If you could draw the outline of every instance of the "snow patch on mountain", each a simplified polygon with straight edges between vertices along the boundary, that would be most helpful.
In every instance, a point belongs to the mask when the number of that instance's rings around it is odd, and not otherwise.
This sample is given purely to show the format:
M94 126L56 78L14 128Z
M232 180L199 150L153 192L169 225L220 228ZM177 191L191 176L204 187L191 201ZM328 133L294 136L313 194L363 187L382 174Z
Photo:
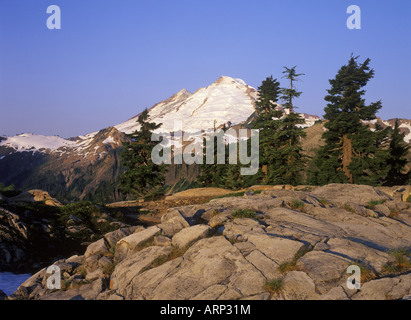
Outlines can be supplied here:
M117 144L117 140L116 142L112 136L110 136L101 143L106 144Z
M18 152L33 151L37 151L44 152L47 150L52 152L64 147L72 148L76 143L62 138L58 136L51 136L37 135L29 133L25 133L11 137L6 138L8 139L0 142L0 146L10 147L15 149Z
M411 143L411 125L409 124L404 123L400 125L399 128L403 128L408 129L408 133L404 138L405 141L409 143Z

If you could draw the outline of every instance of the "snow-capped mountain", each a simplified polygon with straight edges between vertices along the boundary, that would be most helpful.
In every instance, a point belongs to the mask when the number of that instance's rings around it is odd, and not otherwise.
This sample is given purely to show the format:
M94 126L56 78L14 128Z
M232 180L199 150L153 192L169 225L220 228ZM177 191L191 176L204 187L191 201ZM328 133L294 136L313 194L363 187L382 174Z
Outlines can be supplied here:
M68 196L83 199L91 199L118 200L117 186L122 169L120 162L122 141L126 140L126 134L139 129L138 115L120 124L81 136L65 139L58 136L45 136L25 133L11 137L0 137L0 181L6 185L13 184L22 189L43 189L62 199L67 199ZM151 107L149 113L151 121L163 124L158 131L167 133L175 131L175 122L181 122L181 130L190 134L195 139L199 139L203 133L226 124L248 126L256 116L255 103L259 95L256 89L246 84L243 80L222 76L210 85L191 93L184 89L167 99ZM411 120L401 120L401 130L406 133L405 140L411 144ZM306 121L305 128L311 127L322 118L302 113L300 114ZM173 184L179 179L177 170L189 171L182 167L170 173L169 184ZM321 136L311 136L313 146L317 146ZM396 120L381 121L385 125L393 127ZM320 129L313 131L323 132L322 125ZM183 178L187 181L187 171Z
M184 89L167 99L155 105L149 109L150 121L163 124L158 132L174 132L176 121L181 123L181 129L194 135L220 127L225 124L237 125L245 122L255 111L255 102L258 97L258 93L256 89L246 84L243 80L222 76L209 86L199 89L193 94ZM56 136L46 136L31 134L23 134L12 137L3 137L0 141L0 146L10 148L17 152L23 152L28 151L58 154L72 152L83 154L90 153L89 147L91 146L98 132L94 132L83 136L67 139ZM138 114L130 119L113 127L123 133L131 133L140 128L137 122ZM321 118L302 113L301 115L306 119L306 128L312 125ZM107 142L119 144L120 142L107 137Z
M163 124L158 131L165 132L174 132L174 121L181 121L183 131L194 133L213 129L229 122L233 125L243 123L255 110L255 103L258 93L256 89L247 85L243 80L222 76L212 84L204 88L200 88L193 94L184 89L171 97L155 105L149 109L150 121ZM6 147L17 152L23 152L27 151L58 154L65 152L75 152L82 155L88 152L98 132L94 132L83 136L67 139L56 136L46 136L31 134L23 134L12 137L3 137L0 141L0 147ZM113 127L123 133L131 133L140 128L137 122L138 114L132 118ZM107 142L120 143L107 136Z
M149 109L151 121L158 123L162 123L162 127L157 131L168 132L174 132L174 121L181 121L183 130L192 133L204 131L218 127L229 122L234 125L244 122L255 110L255 104L258 94L256 89L246 84L243 80L222 76L212 84L204 88L200 88L193 95L184 89L179 92L168 99L161 102ZM121 124L114 127L122 132L129 133L138 129L137 121L137 116Z
M35 150L40 151L55 151L59 149L64 147L71 148L77 144L75 142L64 139L58 136L51 136L37 135L29 133L25 133L11 137L3 137L4 141L0 141L0 146L12 148L19 152L31 151Z

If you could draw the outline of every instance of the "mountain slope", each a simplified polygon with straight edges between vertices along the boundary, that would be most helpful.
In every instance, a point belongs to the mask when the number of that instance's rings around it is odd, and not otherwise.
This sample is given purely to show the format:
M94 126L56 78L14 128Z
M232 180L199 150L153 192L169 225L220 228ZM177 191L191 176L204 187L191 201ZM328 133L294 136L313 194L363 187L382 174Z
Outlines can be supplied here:
M182 127L185 132L199 132L213 128L225 124L229 121L233 124L239 124L245 121L255 110L255 102L258 93L257 90L247 85L243 80L222 76L211 85L197 90L193 95L184 89L175 95L168 99L163 101L149 109L149 113L152 121L164 124L158 131L167 132L174 132L174 121L182 121ZM138 128L136 122L137 116L125 122L116 126L117 130L127 133L132 132Z
M20 189L42 189L47 191L53 196L62 200L87 199L102 201L114 201L122 199L117 190L119 178L123 170L120 161L123 141L127 139L125 135L139 129L137 121L139 114L121 124L82 136L66 139L56 136L44 136L24 133L13 137L0 137L0 182L6 185L13 184ZM174 132L174 121L182 121L182 131L191 133L195 137L204 132L220 127L225 124L230 124L237 128L250 125L256 116L255 103L258 96L257 90L246 84L243 80L222 76L211 85L197 90L193 94L184 89L167 99L156 104L149 109L151 121L164 124L158 131L165 132ZM312 156L321 142L323 126L320 122L321 117L300 113L306 120L305 128L308 137L304 140L305 151ZM198 168L192 166L180 165L172 166L166 178L166 184L177 188L184 188L193 183L198 172ZM406 134L405 140L411 143L411 120L402 119L401 128ZM395 120L382 121L384 125L394 126Z

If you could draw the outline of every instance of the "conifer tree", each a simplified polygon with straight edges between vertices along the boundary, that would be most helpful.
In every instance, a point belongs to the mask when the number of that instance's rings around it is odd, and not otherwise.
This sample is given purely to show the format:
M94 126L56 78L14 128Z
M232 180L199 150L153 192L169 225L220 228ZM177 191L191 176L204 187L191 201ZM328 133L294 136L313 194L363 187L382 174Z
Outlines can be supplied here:
M147 109L142 112L137 121L140 125L140 129L130 134L127 134L128 141L123 143L124 149L122 156L122 162L126 169L120 179L120 189L122 193L143 196L155 194L165 181L165 176L166 166L154 164L151 159L151 154L153 147L159 142L151 141L152 132L162 126L153 122L149 122L149 115Z
M275 169L277 162L277 157L276 152L279 147L278 141L276 137L280 129L281 123L280 119L283 115L283 111L278 109L277 109L279 97L281 92L280 83L271 76L266 78L258 89L259 97L256 102L257 110L257 117L252 126L252 129L259 129L260 153L260 168L259 173L261 182L268 184L275 184L277 177L270 173Z
M335 78L329 81L331 86L325 99L328 103L325 109L324 119L328 120L325 124L326 132L322 135L326 145L320 147L314 160L315 169L310 172L308 182L312 184L321 185L331 183L378 184L384 174L380 166L385 156L378 144L381 139L380 134L373 133L364 121L374 120L377 112L382 106L380 101L366 105L364 97L365 92L364 88L374 76L374 70L369 68L370 59L366 59L363 63L358 63L358 57L351 56L348 64L341 67Z
M386 176L384 180L384 185L389 186L404 185L408 184L411 178L411 169L408 173L406 168L408 161L407 156L411 147L404 142L404 138L405 134L400 132L400 124L398 119L396 119L395 126L393 130L391 135L390 144L388 150L388 156L386 160L386 166L388 167L388 171Z
M289 87L281 90L282 94L281 98L284 102L283 106L287 111L285 116L282 120L281 131L278 133L277 138L281 146L277 152L279 155L280 163L276 166L277 168L275 174L281 177L280 183L296 185L301 184L303 180L302 174L307 162L307 157L303 154L302 143L302 139L307 135L299 125L305 124L305 119L295 112L297 108L294 104L294 100L301 96L302 92L297 91L295 83L301 79L299 77L305 74L296 72L296 66L290 68L284 67L283 78L286 78L289 82Z
M198 183L202 186L207 187L224 187L225 182L226 172L228 169L228 160L227 147L228 146L224 145L224 164L218 164L218 145L224 141L219 141L220 137L227 129L225 123L222 129L217 129L214 122L214 133L208 136L203 139L203 164L200 165L200 173L197 179ZM212 163L207 163L207 152L211 152L213 155ZM212 150L209 145L209 141L211 138L213 140L212 145Z
M207 164L206 158L207 148L207 140L205 137L203 140L203 164L200 164L200 173L198 177L197 176L197 181L201 187L210 187L215 186L216 182L215 180L216 180L215 174L217 170L217 145L216 141L214 141L213 150L214 157L213 158L213 163L211 164Z
M280 84L277 79L273 79L272 75L266 78L262 83L260 87L258 87L258 91L259 95L257 101L256 100L257 112L259 114L264 113L268 113L276 108L280 93L281 93Z
M301 96L302 92L298 92L295 86L295 82L296 82L300 81L300 77L306 74L301 73L299 75L296 71L296 66L292 67L293 68L284 67L285 70L283 72L284 76L282 77L288 80L290 84L289 88L283 88L281 91L283 95L282 95L281 99L285 101L284 105L283 103L284 108L288 109L289 113L293 113L294 109L293 102L293 100Z

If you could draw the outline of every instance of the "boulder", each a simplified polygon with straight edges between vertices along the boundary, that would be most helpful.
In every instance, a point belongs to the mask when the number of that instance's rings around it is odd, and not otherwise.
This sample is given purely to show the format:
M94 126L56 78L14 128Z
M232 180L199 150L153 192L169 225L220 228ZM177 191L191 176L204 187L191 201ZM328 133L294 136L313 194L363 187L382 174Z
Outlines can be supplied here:
M259 251L272 260L278 264L291 261L295 257L296 253L304 247L304 243L284 238L273 236L266 234L247 234L248 242L252 243Z
M86 259L93 255L104 255L104 254L109 252L109 250L104 239L104 238L101 239L93 243L88 246L84 255Z
M411 294L411 274L404 275L391 278L384 278L370 281L364 284L359 292L352 297L353 300L384 300L401 299L407 295Z
M314 282L318 291L323 294L342 283L347 279L347 269L352 263L350 260L343 257L320 251L313 251L308 253L299 259L297 265L300 270L304 270Z
M224 225L224 231L223 233L227 238L235 240L240 239L246 240L248 234L265 234L264 228L259 222L254 219L246 218L236 219L232 221L227 221Z
M382 272L383 266L389 262L393 261L393 257L387 253L367 246L363 244L351 241L347 239L333 238L335 239L331 239L327 242L328 250L333 253L348 258L354 262L359 262L368 267L372 270L374 270L378 273Z
M283 281L283 285L282 294L286 300L316 300L320 297L316 292L316 287L314 282L306 273L299 271L290 271L285 277Z
M166 214L162 216L161 221L161 222L158 226L161 230L164 235L171 237L173 236L181 230L190 226L190 225L178 209L170 209Z
M345 292L343 287L339 286L332 289L328 292L320 297L320 300L349 300L349 298Z
M141 231L139 229L137 232L130 235L124 238L117 242L116 246L115 255L115 262L118 263L122 261L127 255L135 250L138 250L140 246L145 245L143 244L154 238L154 236L160 232L160 228L156 226L153 226L148 228Z
M197 225L187 228L183 229L175 235L173 236L172 240L172 244L177 247L181 249L185 249L186 248L191 244L201 239L208 237L211 231L211 227L210 227L206 225Z
M25 203L44 202L46 205L53 206L61 207L62 205L59 201L54 198L50 196L48 192L41 190L29 190L9 199L8 197L8 201L12 203Z
M316 188L311 192L312 195L326 199L330 200L334 203L339 203L343 204L349 202L354 202L361 205L367 205L370 201L391 200L390 196L382 191L375 187L363 185L339 184L331 184Z
M137 232L140 231L144 230L144 227L140 226L133 226L131 227L125 228L121 228L112 232L108 233L104 235L104 239L107 247L110 248L115 248L117 242L125 237Z
M391 215L391 211L387 206L383 204L378 204L380 205L376 205L373 210L381 215L385 216L387 217Z
M190 227L187 221L183 215L178 209L174 208L175 209L169 209L166 214L163 215L161 219L161 223L166 223L181 224L182 228Z
M161 257L165 257L169 255L171 251L171 247L157 246L152 246L134 253L127 258L116 265L110 281L110 289L118 291L121 295L129 295L131 289L129 285L134 279L136 277L152 264L155 260Z
M265 277L243 257L239 250L233 246L223 237L213 237L200 240L190 247L183 257L172 260L156 268L154 268L138 275L130 284L134 289L132 293L128 293L126 299L150 299L159 300L178 299L176 300L189 299L195 297L201 297L200 293L204 292L208 288L218 285L224 285L227 289L221 294L220 298L226 293L231 295L236 292L237 297L253 295L264 292L263 287L266 281ZM205 293L203 297L208 296Z
M157 246L171 246L172 244L171 239L165 236L155 236L154 239L154 245Z

